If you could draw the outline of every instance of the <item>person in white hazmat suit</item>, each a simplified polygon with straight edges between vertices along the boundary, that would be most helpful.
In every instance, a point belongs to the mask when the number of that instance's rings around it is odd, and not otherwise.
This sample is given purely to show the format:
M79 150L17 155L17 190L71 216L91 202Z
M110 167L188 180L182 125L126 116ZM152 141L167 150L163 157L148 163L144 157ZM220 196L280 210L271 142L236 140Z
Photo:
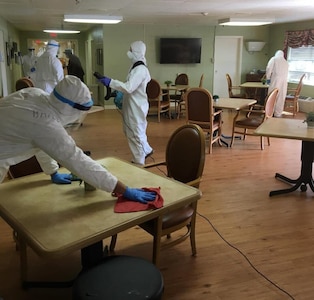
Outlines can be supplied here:
M79 119L81 115L92 107L93 103L89 89L80 79L75 76L68 75L57 84L51 95L38 88L29 88L20 90L5 97L0 101L0 182L2 182L10 166L25 160L37 154L37 158L44 172L51 177L52 181L57 183L58 179L67 179L71 184L72 173L96 188L117 194L121 194L126 198L144 203L155 200L156 193L128 187L98 163L93 160L77 147L74 141L65 130L64 126ZM71 174L59 174L56 161L69 170Z
M28 54L24 55L22 58L22 67L24 76L30 78L34 83L35 75L35 67L37 59L37 57L35 54L35 49L33 48L29 48L28 51L29 51Z
M35 87L41 88L48 93L51 93L58 82L60 82L64 77L64 73L61 61L57 57L59 49L59 43L54 40L50 40L47 45L45 51L37 60L35 69L35 78L34 83Z
M133 156L132 162L136 164L143 165L145 164L145 159L153 153L153 149L148 142L146 133L147 125L147 117L149 106L149 104L146 92L146 87L151 78L149 71L146 65L146 57L145 59L146 45L141 41L134 41L131 45L127 54L131 61L132 65L127 76L126 82L122 82L105 76L99 80L102 84L115 90L123 92L123 102L122 106L123 124L123 130L127 138L129 147Z
M279 90L275 106L274 117L281 117L284 109L285 100L287 92L288 78L288 69L289 65L285 58L284 59L284 54L282 50L278 50L275 54L269 61L266 68L266 78L269 85L268 91L272 91L274 88L278 88Z

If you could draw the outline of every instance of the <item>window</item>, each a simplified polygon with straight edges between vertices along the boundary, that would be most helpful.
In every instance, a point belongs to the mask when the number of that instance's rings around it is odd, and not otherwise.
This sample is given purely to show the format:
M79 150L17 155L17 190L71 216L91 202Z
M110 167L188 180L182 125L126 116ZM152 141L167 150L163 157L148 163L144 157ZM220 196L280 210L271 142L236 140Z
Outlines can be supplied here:
M306 75L303 81L304 84L314 86L314 46L303 46L296 48L288 47L287 60L289 63L289 67L288 82L298 83L301 76L305 73Z

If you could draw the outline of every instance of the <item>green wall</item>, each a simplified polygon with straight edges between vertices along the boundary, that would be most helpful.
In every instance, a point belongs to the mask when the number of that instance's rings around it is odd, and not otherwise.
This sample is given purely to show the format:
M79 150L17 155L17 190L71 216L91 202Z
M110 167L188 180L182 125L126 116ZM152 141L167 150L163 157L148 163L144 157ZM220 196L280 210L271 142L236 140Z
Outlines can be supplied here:
M143 40L147 46L146 58L152 77L163 83L166 79L174 81L177 73L185 73L189 74L190 86L198 86L200 77L204 72L204 87L212 91L213 83L213 72L214 44L215 36L244 36L244 41L251 40L255 40L268 41L269 33L269 27L265 26L252 28L219 26L187 26L149 25L129 25L117 24L119 25L103 26L104 38L104 72L110 77L121 80L125 79L130 63L126 55L131 43L136 40ZM202 38L202 51L201 64L159 64L159 39L162 37L198 37ZM245 46L243 49L242 67L243 79L245 81L245 74L249 72L254 68L259 69L264 69L268 60L268 46L266 45L262 52L251 54L247 52Z
M80 57L84 66L90 64L88 71L91 73L95 70L99 71L110 77L124 81L130 66L130 62L126 55L131 43L136 40L143 40L147 46L147 52L146 56L151 75L162 83L166 80L170 80L174 81L177 73L188 73L191 81L191 85L198 85L200 76L204 73L204 86L212 91L213 81L213 66L214 44L215 36L243 36L244 43L251 40L256 40L265 41L266 45L261 52L250 54L243 46L242 69L242 81L245 81L245 75L253 69L265 69L268 60L274 54L276 50L283 48L284 36L286 30L295 30L310 29L314 28L314 20L309 21L289 23L256 27L201 26L197 25L193 26L189 25L182 26L170 25L126 25L124 24L96 26L88 32L74 35L58 35L61 39L68 38L78 39L79 44ZM202 53L201 64L189 65L162 65L158 63L159 58L158 45L160 37L202 37ZM40 32L19 32L19 43L21 51L25 52L27 49L27 38L48 38L47 34ZM5 31L16 39L16 34L12 25L8 24L0 18L0 30L5 26ZM302 90L302 95L314 97L314 87L310 86L304 86ZM96 64L96 49L103 48L103 65ZM86 42L89 42L91 47L89 61L85 61L85 56ZM91 75L89 84L97 83ZM7 71L12 73L15 66ZM103 88L100 93L103 94Z

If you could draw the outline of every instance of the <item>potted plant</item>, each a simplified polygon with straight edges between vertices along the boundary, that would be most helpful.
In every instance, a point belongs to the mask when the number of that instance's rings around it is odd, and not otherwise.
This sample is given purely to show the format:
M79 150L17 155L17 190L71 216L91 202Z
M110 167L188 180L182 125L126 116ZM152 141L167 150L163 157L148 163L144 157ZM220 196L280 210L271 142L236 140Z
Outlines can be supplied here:
M172 81L171 80L167 80L164 82L167 86L168 88L172 83Z
M303 121L306 122L308 127L314 128L314 112L309 112L308 114L307 112L306 119Z

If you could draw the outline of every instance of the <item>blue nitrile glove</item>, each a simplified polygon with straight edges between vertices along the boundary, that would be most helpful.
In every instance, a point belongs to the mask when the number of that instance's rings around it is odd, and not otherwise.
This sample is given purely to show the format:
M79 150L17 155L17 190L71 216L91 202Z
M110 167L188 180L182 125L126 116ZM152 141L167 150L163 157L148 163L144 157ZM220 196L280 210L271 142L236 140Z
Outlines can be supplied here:
M153 192L145 191L141 189L131 188L127 187L126 190L123 195L126 198L133 201L139 202L143 204L147 204L149 200L150 201L154 201L156 197L156 192Z
M52 182L58 184L71 184L71 182L72 178L73 178L71 174L64 174L56 172L57 173L52 174L51 177Z
M100 82L107 87L109 87L111 80L111 78L105 76L103 77L100 79L99 78L99 82Z
M267 85L269 85L271 81L270 79L267 79L266 82Z

